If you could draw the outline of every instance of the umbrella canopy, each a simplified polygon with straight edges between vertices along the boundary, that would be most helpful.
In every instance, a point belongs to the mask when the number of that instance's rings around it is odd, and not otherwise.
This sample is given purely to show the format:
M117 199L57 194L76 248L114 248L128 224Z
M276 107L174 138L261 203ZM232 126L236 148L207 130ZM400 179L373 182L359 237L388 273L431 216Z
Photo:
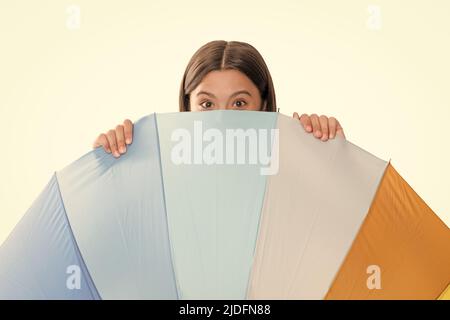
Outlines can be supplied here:
M133 143L119 159L98 148L86 154L54 175L0 249L0 298L7 299L327 299L436 299L443 295L450 281L450 233L448 228L399 175L391 165L340 137L324 143L306 133L296 120L278 113L222 110L207 112L152 114L135 122Z

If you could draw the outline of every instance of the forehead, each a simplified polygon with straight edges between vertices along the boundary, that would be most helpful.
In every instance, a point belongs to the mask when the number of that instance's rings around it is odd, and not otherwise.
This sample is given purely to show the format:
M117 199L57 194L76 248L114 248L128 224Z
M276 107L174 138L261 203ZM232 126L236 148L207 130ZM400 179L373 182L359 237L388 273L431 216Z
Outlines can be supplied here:
M227 92L231 94L239 90L247 90L253 93L259 92L257 88L251 80L243 73L237 70L231 69L226 70L217 70L209 72L202 80L194 91L196 92L204 90L210 92Z

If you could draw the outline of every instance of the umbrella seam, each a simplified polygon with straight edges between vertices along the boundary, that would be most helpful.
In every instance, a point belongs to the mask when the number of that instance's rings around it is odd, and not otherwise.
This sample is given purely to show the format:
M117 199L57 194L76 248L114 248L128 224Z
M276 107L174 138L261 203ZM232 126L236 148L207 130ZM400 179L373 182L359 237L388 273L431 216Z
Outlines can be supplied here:
M158 126L157 118L157 114L154 112L154 122L155 126L156 138L158 153L159 164L160 174L160 178L163 200L164 209L167 235L168 244L170 249L170 260L172 269L173 277L174 283L175 281L177 299L179 300L181 292L176 274L175 269L175 260L173 252L173 249L170 237L169 220L166 200L164 180L163 173L162 161L162 157L160 145L160 140Z
M54 173L56 183L57 191L61 200L61 204L64 212L64 217L67 222L68 229L71 236L72 243L73 243L76 254L83 266L86 273L88 279L87 284L90 292L94 299L95 300L103 300L96 286L90 273L87 265L84 259L75 237L67 212L66 207L64 203L64 199L61 192L57 174L57 172Z

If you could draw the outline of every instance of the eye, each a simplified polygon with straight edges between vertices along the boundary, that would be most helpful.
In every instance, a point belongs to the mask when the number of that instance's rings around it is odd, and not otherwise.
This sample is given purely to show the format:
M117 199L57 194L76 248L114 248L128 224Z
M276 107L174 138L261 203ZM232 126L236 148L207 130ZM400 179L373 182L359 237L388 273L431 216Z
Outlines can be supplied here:
M245 100L236 100L235 102L235 106L239 108L240 108L246 105L247 103L246 104Z
M207 109L211 108L213 104L211 101L207 100L203 102L199 105L203 107L201 108Z

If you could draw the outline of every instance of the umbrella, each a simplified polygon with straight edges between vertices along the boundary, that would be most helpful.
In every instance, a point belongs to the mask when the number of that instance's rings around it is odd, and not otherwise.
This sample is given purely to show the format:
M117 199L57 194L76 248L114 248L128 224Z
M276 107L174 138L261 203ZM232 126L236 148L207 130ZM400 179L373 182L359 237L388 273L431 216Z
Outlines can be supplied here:
M5 299L436 299L444 296L450 281L450 233L448 228L403 179L389 162L378 158L348 141L339 137L324 143L304 132L297 121L280 113L220 110L207 112L151 114L135 122L133 142L119 160L97 147L53 175L41 193L0 248L0 298Z

